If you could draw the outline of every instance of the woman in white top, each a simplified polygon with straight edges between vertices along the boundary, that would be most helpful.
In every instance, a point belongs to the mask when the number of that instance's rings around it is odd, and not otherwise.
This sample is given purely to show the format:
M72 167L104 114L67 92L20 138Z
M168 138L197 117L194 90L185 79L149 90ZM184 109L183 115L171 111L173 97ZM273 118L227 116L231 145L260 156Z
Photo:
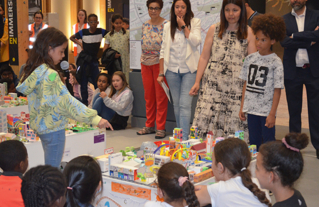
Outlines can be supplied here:
M227 139L217 143L214 148L214 152L212 156L212 168L215 178L218 183L207 186L197 186L196 194L201 205L202 206L209 204L213 207L217 206L230 207L262 207L271 206L271 204L266 196L265 192L261 191L258 186L258 179L253 180L251 177L251 173L248 168L251 160L251 155L247 145L244 141L236 138Z
M157 179L158 183L157 184L158 188L157 193L159 197L164 199L164 202L149 201L145 203L144 207L182 207L186 206L191 207L199 207L200 205L194 191L194 186L189 180L189 175L185 167L178 163L170 162L163 165L159 170L157 175Z
M165 76L169 86L173 100L174 110L177 127L183 129L183 140L187 140L188 138L190 124L192 97L188 93L195 81L196 77L197 65L200 55L197 47L201 44L201 20L196 18L191 10L191 5L189 0L174 0L171 9L171 17L170 22L164 25L163 40L160 53L160 71L157 80L161 85Z
M83 29L87 29L89 28L89 24L87 22L87 15L86 10L84 10L82 9L78 11L77 18L77 23L72 26L73 35L74 34L75 34L81 30ZM76 64L77 58L79 54L82 50L81 46L77 44L73 43L74 57L74 61ZM82 40L78 40L81 42L82 42Z

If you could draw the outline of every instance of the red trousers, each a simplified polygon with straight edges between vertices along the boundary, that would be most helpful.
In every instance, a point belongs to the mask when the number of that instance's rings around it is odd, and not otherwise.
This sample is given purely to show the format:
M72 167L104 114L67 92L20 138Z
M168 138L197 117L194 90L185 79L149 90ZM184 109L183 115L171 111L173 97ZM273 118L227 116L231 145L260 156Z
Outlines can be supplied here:
M166 121L167 113L168 99L161 85L158 84L157 79L159 72L159 64L153 65L148 66L141 64L141 71L144 89L144 96L146 103L146 116L147 120L145 126L148 127L155 127L155 121L156 119L157 130L164 130ZM165 77L164 78L165 83L167 84Z

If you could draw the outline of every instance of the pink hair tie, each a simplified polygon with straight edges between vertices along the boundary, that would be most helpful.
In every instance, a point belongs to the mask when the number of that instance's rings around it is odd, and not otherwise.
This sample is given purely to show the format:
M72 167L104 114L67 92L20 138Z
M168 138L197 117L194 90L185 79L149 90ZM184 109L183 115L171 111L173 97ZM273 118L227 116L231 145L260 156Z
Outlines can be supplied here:
M291 146L287 143L285 137L284 139L283 137L282 142L286 147L287 148L294 151L299 152L300 152L300 150L296 148Z
M67 189L72 190L74 188L70 187L67 187Z
M180 178L179 176L178 183L179 181L179 186L182 186L187 180L188 182L188 178L186 175L185 177L181 176Z

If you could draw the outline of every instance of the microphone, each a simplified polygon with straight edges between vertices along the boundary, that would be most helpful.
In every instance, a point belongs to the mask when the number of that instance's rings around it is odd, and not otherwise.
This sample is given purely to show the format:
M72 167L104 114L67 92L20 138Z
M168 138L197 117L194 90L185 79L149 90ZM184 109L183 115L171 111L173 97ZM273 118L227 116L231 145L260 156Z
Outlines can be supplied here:
M61 69L65 71L68 71L69 67L69 63L67 61L63 60L60 64Z

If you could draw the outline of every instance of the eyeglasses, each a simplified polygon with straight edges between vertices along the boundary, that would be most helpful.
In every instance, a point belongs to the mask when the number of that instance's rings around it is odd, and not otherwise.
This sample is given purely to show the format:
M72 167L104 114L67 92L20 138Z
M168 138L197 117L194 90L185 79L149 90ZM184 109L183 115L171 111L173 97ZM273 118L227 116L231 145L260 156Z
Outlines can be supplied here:
M91 21L88 23L92 24L96 24L98 22L96 21Z
M156 12L160 10L160 8L158 7L152 8L154 7L149 7L149 9L148 7L149 11L156 11Z

